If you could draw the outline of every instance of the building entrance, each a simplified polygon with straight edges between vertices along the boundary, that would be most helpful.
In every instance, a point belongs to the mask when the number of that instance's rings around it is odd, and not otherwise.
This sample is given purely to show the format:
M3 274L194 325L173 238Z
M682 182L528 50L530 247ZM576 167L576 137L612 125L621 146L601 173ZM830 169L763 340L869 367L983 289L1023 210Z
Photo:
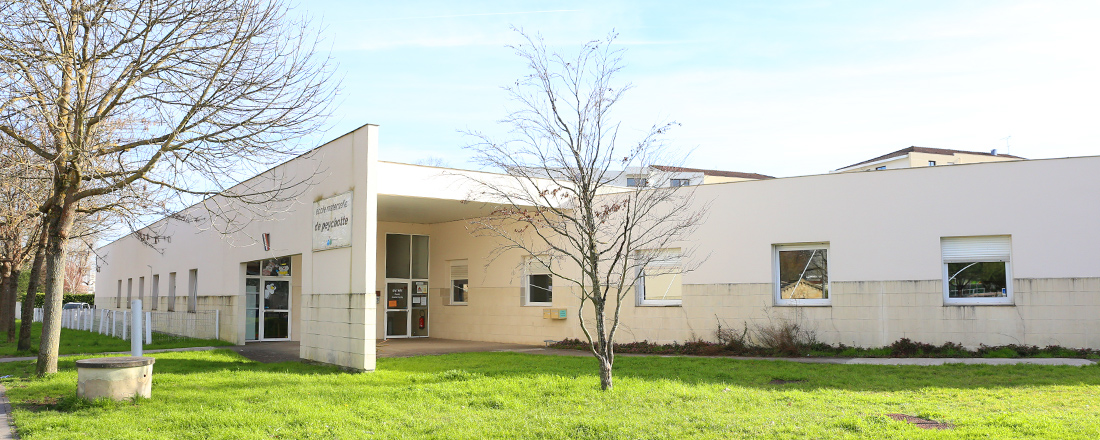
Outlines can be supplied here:
M424 235L386 234L386 290L384 296L385 333L387 338L424 337L429 336L428 305L428 267L429 237Z
M245 304L246 340L256 341L265 340L290 340L291 306L291 257L282 257L246 263L245 280Z

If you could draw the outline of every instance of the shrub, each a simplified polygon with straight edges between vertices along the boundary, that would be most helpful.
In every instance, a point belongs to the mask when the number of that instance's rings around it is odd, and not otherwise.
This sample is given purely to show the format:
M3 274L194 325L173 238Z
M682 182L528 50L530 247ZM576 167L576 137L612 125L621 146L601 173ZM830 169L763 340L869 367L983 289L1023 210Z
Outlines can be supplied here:
M94 293L81 294L69 293L64 293L62 303L75 302L83 302L94 305L95 297ZM38 293L34 299L34 307L39 308L44 305L45 293ZM21 295L19 299L20 302L25 301L25 295Z

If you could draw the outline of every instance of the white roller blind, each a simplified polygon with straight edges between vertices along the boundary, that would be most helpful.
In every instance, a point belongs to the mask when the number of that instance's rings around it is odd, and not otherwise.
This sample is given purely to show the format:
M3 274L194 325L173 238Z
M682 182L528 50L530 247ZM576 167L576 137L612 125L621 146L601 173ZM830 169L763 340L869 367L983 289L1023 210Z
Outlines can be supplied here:
M1009 236L981 236L979 237L946 237L941 239L943 262L1010 261L1011 245Z
M681 266L681 249L677 248L669 248L671 249L645 250L638 251L639 258L649 258L648 265L673 266Z
M451 263L450 270L451 279L468 279L468 267L467 263L464 259L463 261L456 261Z

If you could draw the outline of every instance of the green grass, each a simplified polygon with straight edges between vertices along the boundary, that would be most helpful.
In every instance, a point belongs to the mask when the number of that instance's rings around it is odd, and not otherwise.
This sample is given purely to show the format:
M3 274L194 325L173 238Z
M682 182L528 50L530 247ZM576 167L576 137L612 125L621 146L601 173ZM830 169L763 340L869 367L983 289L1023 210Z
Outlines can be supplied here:
M0 375L16 375L4 380L14 407L14 421L24 439L164 439L549 438L633 439L640 438L1037 438L1100 438L1100 366L1079 367L954 365L930 367L811 364L704 358L621 357L616 362L616 389L600 392L593 358L509 353L474 353L378 360L378 372L355 374L329 367L296 363L262 364L251 362L228 350L155 354L153 399L132 402L86 402L74 397L76 377L72 358L61 360L62 373L43 379L23 379L34 368L28 363L0 365ZM952 423L958 427L951 431L928 431L886 418L885 413L904 413ZM772 379L805 381L771 386Z
M86 331L67 329L62 328L59 351L61 355L74 354L130 351L130 341ZM191 347L214 346L225 346L233 344L224 341L201 339L173 339L154 333L153 343L144 345L145 350ZM32 330L31 351L17 351L15 342L7 343L4 334L0 333L0 357L11 356L33 356L37 354L41 330L41 323L32 323Z

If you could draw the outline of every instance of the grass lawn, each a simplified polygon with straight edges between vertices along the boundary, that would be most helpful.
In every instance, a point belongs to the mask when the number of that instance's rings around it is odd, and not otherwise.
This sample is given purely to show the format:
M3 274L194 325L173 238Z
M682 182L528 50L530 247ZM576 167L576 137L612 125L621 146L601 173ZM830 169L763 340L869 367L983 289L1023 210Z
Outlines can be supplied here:
M17 375L3 380L14 408L14 421L24 439L212 439L501 438L896 438L1100 438L1100 366L1078 367L955 365L932 367L808 364L699 358L624 357L616 360L617 382L614 392L600 392L592 358L505 353L478 353L379 359L376 373L351 374L329 367L296 363L262 364L251 362L228 350L156 354L153 399L134 402L86 402L75 398L76 375L72 358L61 360L62 373L43 379L23 379L33 368L29 363L0 364L0 375ZM885 413L904 413L956 424L951 431L925 430L887 418ZM768 384L775 379L805 381L780 385Z
M86 331L67 329L62 328L59 351L61 355L70 354L95 353L130 351L130 341ZM233 345L225 341L200 339L170 339L158 334L154 334L153 344L148 344L143 347L147 350L173 348ZM15 356L36 356L41 332L41 323L32 323L32 332L31 351L17 351L15 342L9 343L0 333L0 357Z

